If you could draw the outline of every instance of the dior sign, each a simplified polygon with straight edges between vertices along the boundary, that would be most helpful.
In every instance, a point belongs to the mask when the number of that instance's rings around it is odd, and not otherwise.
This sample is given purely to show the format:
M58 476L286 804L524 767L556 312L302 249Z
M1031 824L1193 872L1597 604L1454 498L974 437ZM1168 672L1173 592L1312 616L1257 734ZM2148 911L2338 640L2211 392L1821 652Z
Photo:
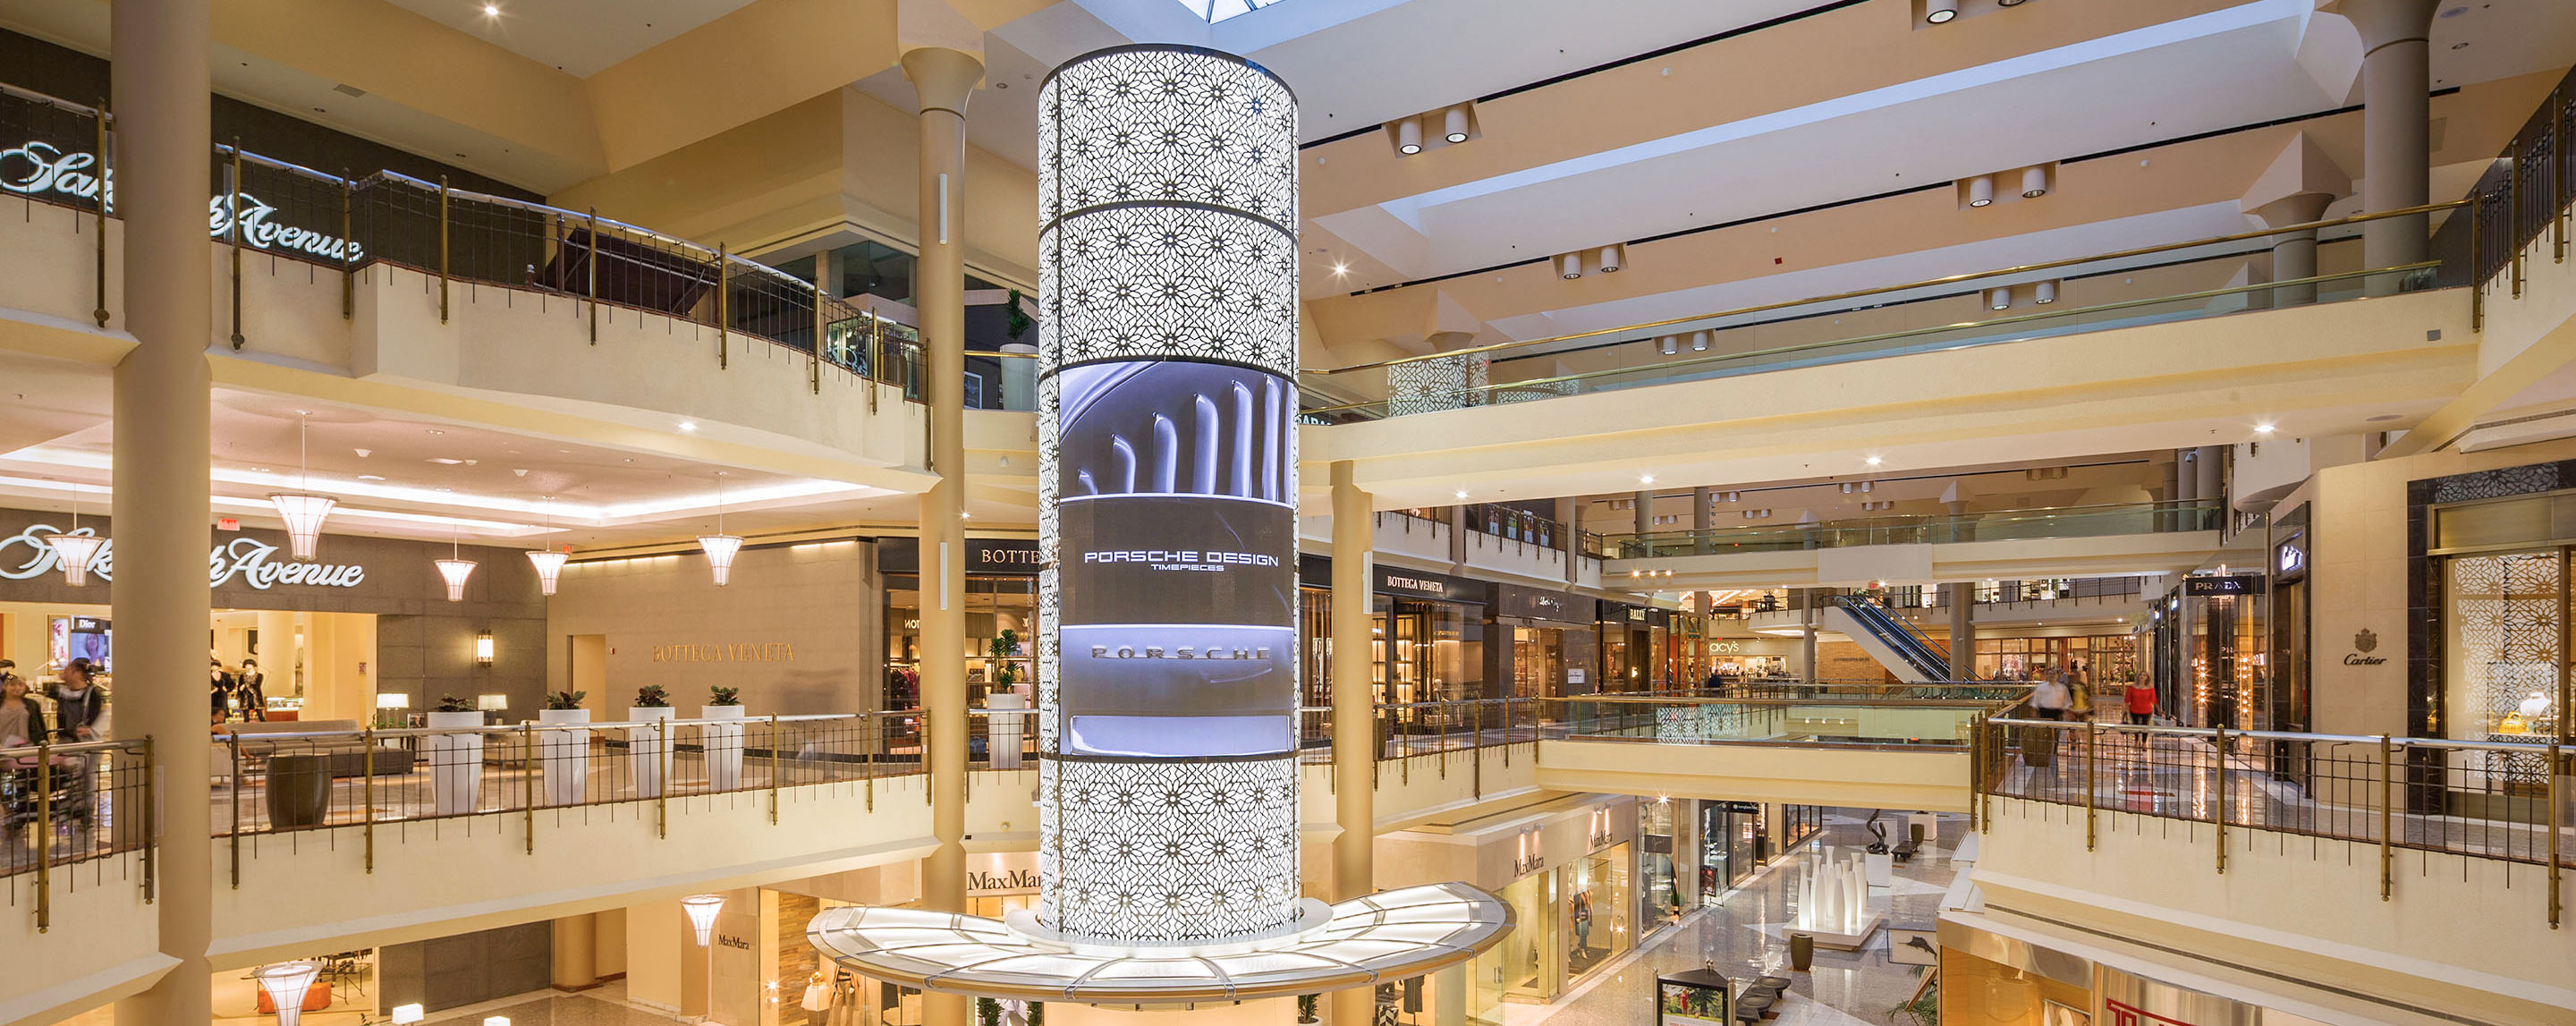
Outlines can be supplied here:
M237 225L244 247L294 253L335 262L356 262L364 257L363 245L314 230L278 222L275 207L243 192L212 196L208 205L210 237L229 241ZM95 202L104 181L109 211L115 209L112 172L102 178L95 153L64 151L46 142L30 141L0 152L0 190L37 197L53 194Z
M208 558L209 587L220 587L234 581L263 592L277 585L354 588L366 580L364 566L297 562L275 558L279 548L245 536L211 548ZM59 557L44 536L63 532L50 525L39 523L30 525L16 535L0 539L0 579L27 580L60 569ZM93 559L88 572L102 580L112 580L114 543L111 539ZM71 532L85 536L95 534L90 527Z

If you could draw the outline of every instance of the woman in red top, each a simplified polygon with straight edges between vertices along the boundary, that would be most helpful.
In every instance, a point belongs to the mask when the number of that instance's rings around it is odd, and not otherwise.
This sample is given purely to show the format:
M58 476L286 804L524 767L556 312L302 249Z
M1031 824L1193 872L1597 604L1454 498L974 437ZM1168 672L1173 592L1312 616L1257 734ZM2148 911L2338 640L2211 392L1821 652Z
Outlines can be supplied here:
M2158 699L2156 690L2151 683L2141 680L2133 680L2125 690L2127 722L2132 725L2149 725Z

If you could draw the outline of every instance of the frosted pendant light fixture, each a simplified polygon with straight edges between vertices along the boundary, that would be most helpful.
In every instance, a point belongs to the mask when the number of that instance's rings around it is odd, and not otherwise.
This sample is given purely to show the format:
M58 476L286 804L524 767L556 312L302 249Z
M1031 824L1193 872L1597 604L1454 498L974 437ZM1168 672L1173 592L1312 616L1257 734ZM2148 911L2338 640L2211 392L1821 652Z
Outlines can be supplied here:
M720 587L728 584L731 564L744 542L743 538L725 533L723 527L724 510L722 472L717 474L719 520L717 533L697 538L710 563L715 585Z
M726 899L721 894L700 894L681 899L681 905L693 929L698 946L705 947L711 944L713 927Z
M541 595L550 596L556 594L560 570L568 560L568 553L557 549L548 548L528 551L526 555L538 575ZM544 508L545 533L551 535L550 500L549 495Z
M94 533L82 534L78 522L79 486L73 485L72 527L67 532L45 535L44 540L52 549L64 573L66 583L73 586L86 585L90 565L108 541Z
M252 975L273 1006L280 1026L294 1026L299 1021L302 1008L312 985L318 977L321 966L317 962L300 961L274 964L260 967Z
M299 410L299 491L272 493L267 497L276 507L288 533L290 555L297 561L313 561L316 557L321 526L338 501L334 498L306 491L309 474L309 460L306 443L308 410Z
M449 602L461 602L466 584L477 564L461 558L461 545L452 533L451 548L451 558L435 561L438 572L446 584Z

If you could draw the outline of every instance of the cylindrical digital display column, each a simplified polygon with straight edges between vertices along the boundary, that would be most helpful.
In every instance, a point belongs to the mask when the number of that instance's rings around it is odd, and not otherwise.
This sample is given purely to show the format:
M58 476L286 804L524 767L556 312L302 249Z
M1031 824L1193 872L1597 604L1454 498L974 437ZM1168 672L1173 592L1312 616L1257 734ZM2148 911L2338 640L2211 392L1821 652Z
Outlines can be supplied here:
M1188 47L1140 46L1101 51L1069 62L1048 79L1040 98L1041 293L1044 301L1039 361L1040 535L1041 924L1071 939L1117 944L1184 944L1242 939L1289 926L1297 916L1297 642L1295 413L1295 98L1273 75L1234 56Z

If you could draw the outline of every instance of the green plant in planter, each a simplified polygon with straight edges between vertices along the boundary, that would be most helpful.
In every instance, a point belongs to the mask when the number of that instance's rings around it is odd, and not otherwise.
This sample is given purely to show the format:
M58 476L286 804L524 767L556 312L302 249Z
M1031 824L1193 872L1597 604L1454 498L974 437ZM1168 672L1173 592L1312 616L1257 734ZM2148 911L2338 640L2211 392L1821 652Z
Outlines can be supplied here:
M1032 1002L1028 1004L1026 1017L1028 1026L1043 1026L1043 1014L1044 1002Z
M988 651L997 663L992 680L1003 688L1014 685L1018 678L1018 669L1011 659L1019 655L1022 647L1015 630L1005 629L988 643Z
M667 690L664 686L656 684L643 686L638 689L634 703L636 708L668 708L670 703Z
M442 696L433 711L440 712L473 712L478 711L474 704L451 694Z
M990 998L976 998L977 1015L980 1026L1000 1026L1001 1018L1001 1006L997 1000Z
M1009 290L1006 317L1006 336L1017 341L1035 322L1020 305L1024 295L1018 289Z
M738 706L742 704L738 697L739 687L723 687L711 686L709 705L718 706Z
M1296 997L1297 1020L1302 1023L1314 1023L1319 1021L1319 994L1303 994Z
M544 708L550 710L575 710L581 708L581 703L586 697L586 692L575 690L551 692L546 695Z

